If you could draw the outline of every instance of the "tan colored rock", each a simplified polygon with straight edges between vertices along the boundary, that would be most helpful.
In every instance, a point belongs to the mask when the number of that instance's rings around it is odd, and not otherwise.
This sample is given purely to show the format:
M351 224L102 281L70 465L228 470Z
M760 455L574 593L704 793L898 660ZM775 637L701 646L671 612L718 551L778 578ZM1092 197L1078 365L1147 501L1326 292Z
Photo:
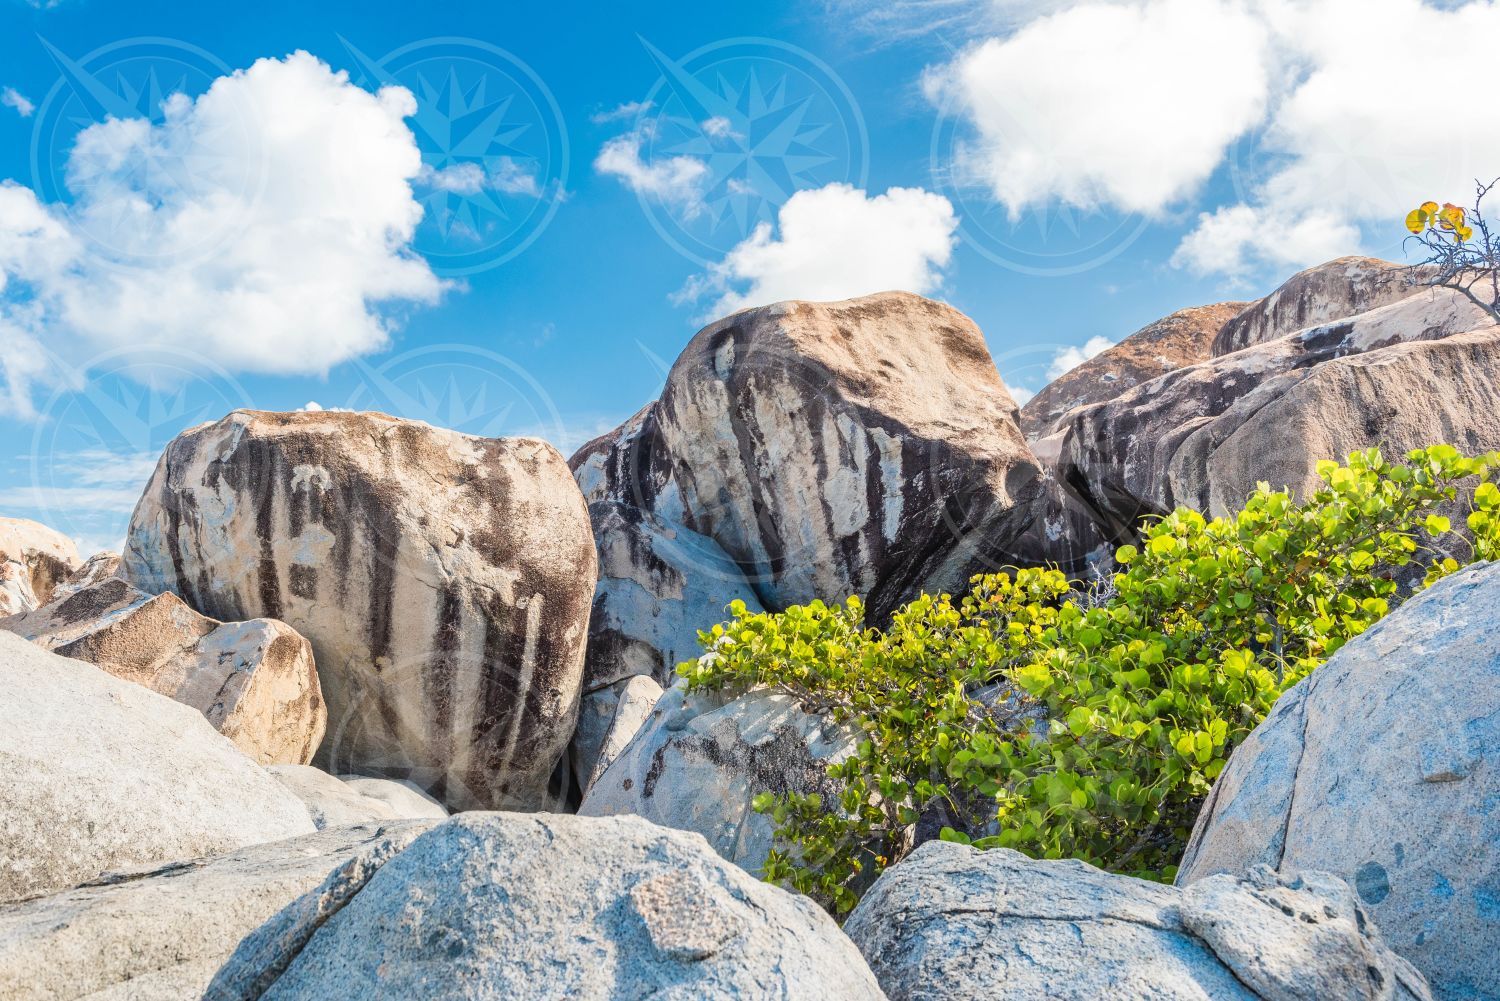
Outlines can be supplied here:
M0 812L0 903L46 893L96 878L103 872L220 854L248 845L311 833L314 829L303 804L211 727L200 712L82 662L56 655L9 632L0 631Z
M55 587L49 601L53 601L112 578L120 577L121 559L119 554L111 552L100 552L90 557L72 574Z
M1071 413L1057 464L1058 477L1121 542L1129 539L1142 516L1165 513L1181 504L1215 515L1238 509L1259 480L1302 493L1317 485L1316 462L1378 444L1393 454L1442 441L1473 452L1500 448L1500 329L1477 307L1452 291L1430 289L1388 305L1178 370L1135 388L1114 401Z
M414 819L441 819L448 817L448 810L410 785L387 779L348 777L336 777L311 766L291 764L270 766L267 770L282 785L304 802L311 818L318 830L382 821Z
M73 580L59 587L53 601L32 611L0 620L0 626L60 655L88 662L123 680L134 682L199 711L243 752L260 764L307 764L322 741L328 718L309 642L284 623L270 619L225 623L197 614L172 592L152 596L118 578L109 577L75 589ZM92 563L76 576L85 578L102 567Z
M585 504L561 455L539 439L483 439L374 413L273 413L238 411L217 422L191 429L170 443L133 516L124 559L124 575L148 592L175 591L200 612L223 619L277 617L311 641L329 711L329 732L316 762L326 770L411 779L451 808L496 807L535 809L559 804L570 785L565 757L576 714L597 561Z
M1301 272L1224 324L1212 344L1212 355L1222 355L1278 339L1289 334L1396 302L1422 291L1422 286L1409 280L1411 268L1378 259L1353 256L1336 259Z
M34 521L12 518L0 518L0 616L14 614L32 609L50 600L54 588L73 573L80 565L80 556L72 539Z
M1133 387L1175 369L1205 361L1211 356L1214 340L1224 325L1252 304L1244 302L1227 302L1179 310L1144 327L1053 381L1030 399L1020 411L1020 425L1028 440L1045 437L1057 430L1060 418L1077 407L1112 400Z

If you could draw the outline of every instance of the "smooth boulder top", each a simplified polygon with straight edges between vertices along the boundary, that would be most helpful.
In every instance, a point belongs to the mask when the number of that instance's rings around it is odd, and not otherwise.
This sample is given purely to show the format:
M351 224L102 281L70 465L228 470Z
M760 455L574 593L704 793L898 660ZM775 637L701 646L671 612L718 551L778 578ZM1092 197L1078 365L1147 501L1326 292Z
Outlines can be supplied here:
M81 662L53 654L13 634L0 631L0 828L0 902L41 894L92 879L105 871L213 855L249 845L313 832L314 827L301 803L211 726L198 711Z
M1424 972L1439 999L1500 999L1500 774L1500 562L1462 569L1409 601L1348 644L1280 699L1270 714L1234 753L1200 814L1177 879L1190 886L1215 873L1239 871L1256 864L1329 870L1349 882L1378 922L1388 942Z
M1427 1001L1431 997L1420 974L1384 945L1377 930L1347 885L1326 873L1279 875L1263 868L1241 876L1220 875L1186 890L1108 873L1076 860L1038 861L1008 849L981 850L933 840L881 875L844 925L893 1001L1027 1001L1042 997L1072 1001L1226 1001L1323 1001L1334 998L1379 1001Z
M596 819L544 814L466 813L437 826L372 872L335 874L245 939L204 995L211 1001L320 998L332 1001L373 997L502 999L733 998L879 999L883 996L855 947L812 902L755 880L716 857L698 836L657 827L637 818Z
M281 784L305 803L310 816L318 830L384 821L408 819L445 819L449 813L443 806L410 785L386 779L351 777L336 777L312 766L292 764L270 766L267 771Z
M214 858L170 863L159 868L104 878L66 890L0 908L0 996L10 1001L52 1001L59 998L87 998L99 1001L173 1001L199 997L243 938L300 896L322 885L332 871L358 872L403 849L435 821L393 822L346 827L240 849Z

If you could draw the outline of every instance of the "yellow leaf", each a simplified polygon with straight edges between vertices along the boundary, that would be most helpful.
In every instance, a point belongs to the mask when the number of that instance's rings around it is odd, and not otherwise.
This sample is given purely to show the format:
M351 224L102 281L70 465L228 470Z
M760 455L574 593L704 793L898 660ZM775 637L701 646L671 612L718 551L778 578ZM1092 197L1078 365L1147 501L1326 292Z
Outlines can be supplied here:
M1432 201L1427 201L1422 204L1418 210L1430 216L1435 214L1439 211L1439 207L1437 203Z
M1420 234L1424 228L1425 222L1425 217L1421 209L1411 211L1407 216L1405 222L1406 226L1411 233L1416 234Z
M1456 230L1458 242L1466 241L1472 237L1472 228L1464 226L1461 226Z

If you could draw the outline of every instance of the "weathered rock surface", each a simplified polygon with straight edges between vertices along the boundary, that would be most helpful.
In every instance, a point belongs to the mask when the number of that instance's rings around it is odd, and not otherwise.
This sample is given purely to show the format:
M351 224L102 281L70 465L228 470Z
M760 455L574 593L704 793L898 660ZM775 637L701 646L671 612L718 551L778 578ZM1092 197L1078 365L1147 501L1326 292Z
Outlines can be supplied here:
M322 885L332 871L347 873L364 871L404 848L433 822L406 822L338 829L240 849L223 856L173 863L156 869L111 876L83 886L0 908L0 996L10 1001L50 1001L61 998L169 1001L199 997L242 939L299 896Z
M576 785L581 794L586 794L595 779L621 754L648 719L652 710L663 694L663 688L651 677L638 675L584 696L580 710L578 729L575 733L572 751Z
M335 875L247 937L204 995L211 1001L296 998L451 997L494 999L738 998L877 999L883 996L857 951L829 917L805 899L756 881L715 857L697 836L663 830L637 818L589 819L563 816L468 813L448 820L360 879Z
M1074 368L1048 384L1020 409L1020 427L1029 440L1041 438L1057 430L1059 418L1077 407L1111 400L1137 385L1184 366L1210 359L1215 337L1227 323L1252 304L1244 302L1227 302L1179 310L1138 330L1110 348Z
M1249 305L1238 315L1226 322L1213 340L1212 354L1222 355L1278 339L1295 332L1368 311L1401 300L1424 290L1409 279L1414 274L1408 267L1377 259L1351 256L1339 258L1296 274L1267 296Z
M91 665L53 654L8 632L0 633L0 803L0 901L13 900L77 884L109 870L219 854L247 845L309 833L314 829L302 804L212 728L199 712L134 684L119 680Z
M689 695L680 683L659 698L644 725L614 761L595 778L578 812L583 816L638 815L662 826L701 833L721 856L757 876L773 843L774 823L751 808L753 797L762 792L817 792L832 796L836 790L826 776L827 767L852 753L855 743L851 733L801 710L791 697L761 689L732 699L727 693L700 692Z
M1141 515L1165 513L1181 504L1215 515L1238 509L1259 480L1303 493L1317 484L1316 462L1378 444L1393 454L1438 442L1451 442L1469 451L1500 449L1500 372L1500 327L1456 292L1427 289L1400 301L1173 372L1135 388L1114 401L1073 411L1060 450L1056 474L1121 542L1129 539Z
M510 806L530 810L557 801L569 785L565 755L575 720L597 561L585 505L563 459L549 444L533 439L481 439L375 413L238 413L185 432L169 445L133 517L124 560L126 577L147 591L173 590L200 612L222 619L277 617L311 640L329 710L329 732L317 762L328 770L412 779L451 808Z
M75 544L71 539L39 523L24 519L0 518L0 617L29 610L49 600L55 587L77 569L81 561Z
M985 852L946 842L927 842L877 880L845 925L892 1001L1029 1001L1034 998L1138 1001L1250 999L1316 1001L1323 999L1425 999L1430 997L1421 975L1388 949L1346 884L1323 873L1284 878L1263 869L1242 878L1219 876L1184 890L1106 873L1078 861L1037 861L1005 848Z
M49 599L52 602L112 578L120 576L121 560L120 554L108 551L97 553L90 557L70 576L56 585Z
M335 777L319 769L304 765L276 765L266 769L276 780L305 804L311 819L318 830L391 820L414 819L443 819L449 812L440 804L411 786L388 779Z
M1500 999L1500 724L1500 563L1463 570L1409 601L1336 653L1327 663L1284 695L1267 718L1235 752L1201 813L1178 878L1189 885L1213 873L1241 871L1255 864L1331 871L1351 882L1392 946L1423 971L1439 998Z
M262 764L306 764L324 737L327 715L310 644L287 625L271 618L224 624L196 613L172 592L151 596L117 577L105 576L91 584L109 565L93 561L57 589L51 602L31 611L0 620L0 626L58 654L92 664L119 678L141 685L195 709L248 756Z
M787 302L737 313L700 330L673 366L661 397L616 431L581 448L570 462L591 506L602 566L591 634L587 690L596 690L633 674L649 674L666 686L677 662L697 655L696 631L725 617L724 606L737 597L756 609L860 594L876 621L921 589L958 589L974 573L1015 562L1027 550L1017 540L1035 521L1030 508L1041 473L1017 426L1018 412L974 323L950 307L906 293L885 293L835 303Z

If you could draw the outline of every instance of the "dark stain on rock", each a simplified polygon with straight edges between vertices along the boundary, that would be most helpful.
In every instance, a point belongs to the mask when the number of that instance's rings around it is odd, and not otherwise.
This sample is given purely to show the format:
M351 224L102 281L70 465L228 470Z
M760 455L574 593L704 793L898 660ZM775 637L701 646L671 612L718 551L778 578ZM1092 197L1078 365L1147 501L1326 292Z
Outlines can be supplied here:
M1382 865L1374 861L1368 861L1359 867L1355 875L1355 887L1361 899L1372 906L1380 903L1389 895L1390 887L1387 871Z

